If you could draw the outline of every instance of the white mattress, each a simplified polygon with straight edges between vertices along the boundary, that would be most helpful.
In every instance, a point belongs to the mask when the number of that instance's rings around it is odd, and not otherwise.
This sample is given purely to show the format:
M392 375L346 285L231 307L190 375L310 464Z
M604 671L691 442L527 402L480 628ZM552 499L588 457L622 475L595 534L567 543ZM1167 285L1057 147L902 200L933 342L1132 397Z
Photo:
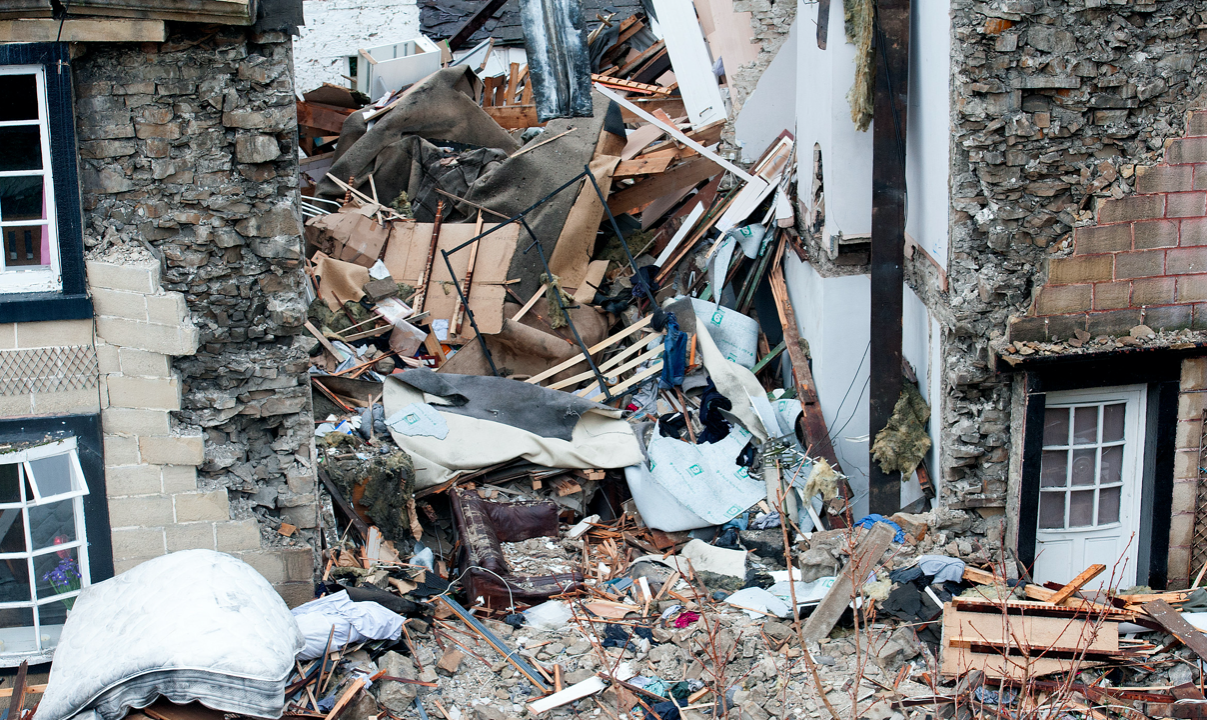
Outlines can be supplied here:
M76 601L63 630L46 689L34 720L118 720L132 708L146 707L162 695L177 703L199 701L213 709L261 717L280 717L284 708L284 687L304 639L290 611L271 585L251 566L231 556L208 550L186 550L150 560L116 577L87 588Z

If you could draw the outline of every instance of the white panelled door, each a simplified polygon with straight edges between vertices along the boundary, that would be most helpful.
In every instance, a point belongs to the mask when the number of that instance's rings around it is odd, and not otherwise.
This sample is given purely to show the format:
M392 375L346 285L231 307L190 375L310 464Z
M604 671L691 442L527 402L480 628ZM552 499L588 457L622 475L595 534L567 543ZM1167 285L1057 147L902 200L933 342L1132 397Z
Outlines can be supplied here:
M1036 540L1036 558L1032 573L1036 581L1066 583L1091 564L1103 563L1108 570L1086 586L1088 590L1108 586L1126 588L1135 584L1141 492L1146 388L1142 385L1048 393L1045 413Z

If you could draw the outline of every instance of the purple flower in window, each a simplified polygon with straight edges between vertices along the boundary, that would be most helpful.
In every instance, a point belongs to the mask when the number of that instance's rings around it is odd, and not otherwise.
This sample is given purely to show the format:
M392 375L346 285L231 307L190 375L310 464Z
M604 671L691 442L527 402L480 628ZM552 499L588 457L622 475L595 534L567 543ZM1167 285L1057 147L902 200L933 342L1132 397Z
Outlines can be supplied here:
M81 588L81 575L76 561L70 557L64 557L53 569L42 576L42 580L49 583L58 595L73 592ZM60 599L69 611L73 607L75 598Z

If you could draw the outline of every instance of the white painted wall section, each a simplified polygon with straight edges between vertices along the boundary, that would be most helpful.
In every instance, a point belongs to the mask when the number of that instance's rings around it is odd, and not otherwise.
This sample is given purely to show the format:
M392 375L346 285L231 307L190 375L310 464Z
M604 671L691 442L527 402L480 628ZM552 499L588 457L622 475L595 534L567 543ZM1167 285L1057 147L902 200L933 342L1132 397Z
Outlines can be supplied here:
M820 50L816 43L817 4L800 2L796 21L803 30L797 34L797 67L796 108L799 146L798 159L798 194L806 202L812 187L812 150L815 143L821 147L825 188L826 224L824 231L826 237L840 233L846 236L869 234L871 229L871 205L872 153L871 130L859 133L852 122L846 96L854 81L855 47L845 41L841 3L832 2L829 16L827 51Z
M713 122L727 118L727 112L713 68L714 61L707 46L692 0L652 0L657 17L655 31L664 39L680 88L688 118L693 128L698 129Z
M300 36L294 40L295 85L300 93L320 87L324 82L346 86L350 83L341 76L347 72L344 57L357 54L357 49L412 39L420 34L419 11L414 0L305 0L303 6L306 24L300 28Z
M755 89L745 101L735 121L735 136L741 147L742 159L747 162L754 162L785 129L795 134L797 122L796 116L797 50L797 23L793 22L789 36L759 79Z
M868 354L870 335L870 277L865 275L822 278L811 265L786 255L784 265L789 295L796 313L800 334L809 344L812 360L812 371L823 413L839 461L855 495L854 511L856 519L868 513L869 429L869 398L870 361ZM928 429L933 447L926 461L928 468L934 468L938 439L938 425L933 412L933 399L938 397L939 372L933 365L938 359L938 325L917 296L906 285L904 289L903 338L903 355L919 375L919 391L932 407L932 416ZM905 506L923 496L916 477L902 484L901 505Z
M907 233L943 268L947 267L949 251L949 195L951 126L950 121L950 0L916 0L911 14L910 71L907 130Z

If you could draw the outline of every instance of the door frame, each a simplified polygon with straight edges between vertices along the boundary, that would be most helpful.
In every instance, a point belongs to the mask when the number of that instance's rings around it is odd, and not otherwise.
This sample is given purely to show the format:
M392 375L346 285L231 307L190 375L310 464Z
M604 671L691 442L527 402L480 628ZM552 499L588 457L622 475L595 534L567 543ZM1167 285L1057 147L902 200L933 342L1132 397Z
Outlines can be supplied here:
M1019 562L1029 569L1035 562L1043 426L1047 393L1070 390L1086 390L1142 384L1146 386L1144 429L1144 450L1141 462L1140 513L1136 549L1136 583L1163 590L1167 585L1169 532L1171 516L1176 424L1182 353L1145 353L1049 358L1021 372L1014 380L1023 383L1023 436L1016 551Z

